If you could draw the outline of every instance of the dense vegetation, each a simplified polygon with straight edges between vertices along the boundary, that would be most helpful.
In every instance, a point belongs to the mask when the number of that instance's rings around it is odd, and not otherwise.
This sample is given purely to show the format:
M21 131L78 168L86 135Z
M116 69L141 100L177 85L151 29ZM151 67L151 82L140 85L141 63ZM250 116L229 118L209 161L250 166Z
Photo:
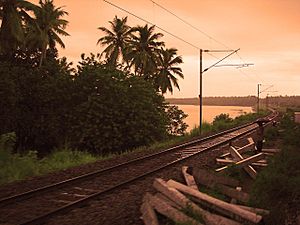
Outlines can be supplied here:
M265 224L279 225L289 223L292 221L287 222L286 220L296 215L299 208L300 200L300 156L299 152L300 148L300 125L293 122L293 111L288 110L281 121L279 126L277 129L273 128L266 130L266 138L271 142L280 139L281 141L280 147L281 153L277 154L267 168L260 173L259 174L257 179L254 184L251 196L252 200L251 199L252 204L258 207L270 209L271 213L267 219Z
M15 133L8 133L0 136L0 165L2 169L0 175L0 184L23 179L29 176L41 175L52 171L59 170L89 162L93 162L96 160L101 160L113 157L118 156L119 152L118 151L110 152L104 156L87 153L89 152L75 150L66 144L60 148L56 148L49 154L43 157L38 157L38 152L33 150L32 150L22 154L13 154L14 146L16 141L16 137ZM257 118L257 114L251 114L243 115L234 119L229 118L227 114L222 114L216 117L213 124L204 124L202 134L207 135L220 129L220 124L226 124L226 127L229 127L252 121ZM191 139L199 135L199 128L195 128L189 133L185 133L184 135L152 144L149 146L143 146L121 153L124 154L130 153L130 151L138 152L146 150L155 151L168 148ZM174 127L182 131L185 125L182 121L179 123L181 117L181 112L176 110L175 118L173 122ZM173 113L174 107L171 107L171 113Z
M58 59L57 43L64 48L64 44L60 36L70 35L65 31L69 22L63 18L69 14L61 7L55 7L53 0L42 0L36 5L24 0L16 1L5 0L0 2L0 18L2 22L0 29L0 96L0 135L14 132L16 136L14 151L25 155L29 150L37 151L39 157L49 154L54 149L67 144L71 148L99 154L108 154L112 152L119 152L166 139L171 136L182 135L186 129L186 125L182 120L186 115L176 107L168 106L164 101L163 93L172 92L174 87L179 88L176 76L183 78L182 70L177 66L182 63L181 57L177 55L177 50L173 48L164 48L165 44L161 39L163 34L155 32L155 27L142 26L130 27L127 23L127 17L120 19L116 17L110 22L111 28L99 27L103 35L97 42L105 48L101 54L82 55L77 69L72 68L65 58Z

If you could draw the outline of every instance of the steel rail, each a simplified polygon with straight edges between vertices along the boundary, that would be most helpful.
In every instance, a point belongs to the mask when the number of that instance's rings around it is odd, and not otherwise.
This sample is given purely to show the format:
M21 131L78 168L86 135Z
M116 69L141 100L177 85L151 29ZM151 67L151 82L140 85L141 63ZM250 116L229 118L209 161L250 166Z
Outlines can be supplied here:
M235 136L219 142L210 146L178 159L172 162L166 164L140 175L130 179L124 181L116 185L90 195L82 199L73 202L59 208L46 213L36 218L21 224L39 224L44 221L55 215L72 209L85 204L88 201L106 193L108 193L118 188L159 171L170 166L194 156L200 153L217 147L225 144L246 134L256 129L256 125L255 127L245 131ZM84 175L73 178L68 180L44 187L27 192L4 199L4 201L9 202L16 200L20 195L23 200L27 195L27 199L31 195L35 193L40 192L65 185L83 179L93 176L97 175L104 172L115 169L122 166L128 165L135 162L143 160L162 154L172 151L202 143L203 142L238 130L252 125L256 122L252 122L247 124L224 131L210 136L205 138L199 139L182 144L165 150L160 152L149 155L144 157L140 157L136 159L107 168L94 172Z
M19 224L22 225L31 225L40 224L44 222L54 216L68 211L86 204L89 201L97 198L102 195L107 194L119 188L150 175L168 167L172 166L178 163L186 160L194 156L204 152L218 147L228 143L249 133L254 131L257 127L254 127L226 140L221 141L211 146L205 148L201 150L182 158L176 160L167 164L160 166L157 168L152 170L130 179L124 181L118 184L96 193L82 199L78 200L47 213L31 220L24 223ZM233 132L239 130L238 128L232 131ZM247 127L247 126L243 126L241 129ZM247 125L251 126L253 123L249 124Z
M145 156L139 157L135 159L122 163L109 167L96 171L72 178L59 182L42 187L32 190L19 194L14 195L6 198L0 199L0 206L5 205L12 203L16 201L24 200L35 194L44 192L53 189L51 188L56 188L66 186L64 185L69 185L75 182L92 177L117 168L120 167L134 163L138 161L144 160L163 154L167 153L171 151L177 150L181 148L187 147L198 144L205 141L215 138L220 136L243 128L253 124L255 122L251 122L240 126L223 131L216 134L211 135L207 137L202 138L191 141L178 145L175 146L162 151Z

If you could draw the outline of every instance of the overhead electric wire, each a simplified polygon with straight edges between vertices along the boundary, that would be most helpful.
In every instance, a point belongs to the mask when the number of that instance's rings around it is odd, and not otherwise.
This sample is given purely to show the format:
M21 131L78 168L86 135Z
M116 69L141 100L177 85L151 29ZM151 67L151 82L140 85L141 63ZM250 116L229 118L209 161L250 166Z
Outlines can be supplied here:
M123 8L118 6L113 3L106 0L102 0L105 2L116 8L129 14L147 23L155 26L159 29L170 35L179 40L199 50L201 49L200 47L193 44L174 34L155 24ZM194 26L188 22L178 16L174 13L162 6L152 0L149 0L154 4L158 6L174 16L186 24L190 26L207 37L219 44L227 48L227 51L230 51L230 48L228 46L221 42L217 40L205 32ZM214 55L209 52L205 52L209 55L219 60L220 60L220 58ZM241 60L244 64L246 64L245 62L239 54L238 54L236 50L235 53ZM239 72L245 75L249 78L254 79L248 75L240 70L239 71ZM212 50L212 52L221 52L225 50L223 50Z
M229 50L231 48L229 47L225 44L218 40L214 38L205 32L201 30L197 27L188 22L177 15L169 10L165 7L157 3L154 0L150 0L151 2L161 8L169 13L184 23L188 25L194 29L201 33L210 39L223 46ZM240 59L243 64L247 64L244 60L239 54L240 53L236 52L235 53ZM207 52L206 53L212 56L217 59L219 59L219 58ZM220 52L224 51L222 50L218 51ZM232 49L231 51L233 51ZM217 52L216 50L215 52Z
M163 6L159 4L152 0L149 0L153 3L164 10L171 14L180 20L184 23L188 25L194 29L200 32L204 35L212 40L228 49L231 49L228 46L221 42L217 40L205 32L201 30L185 20L181 18L174 13L169 10Z
M149 21L146 21L148 20L141 18L143 17L138 16L133 13L129 12L129 11L114 4L106 0L102 0L105 2L115 7L116 8L129 14L147 23L153 25L159 29L181 41L199 50L201 49L201 48L191 43L176 35L175 35L168 31L163 28L160 27Z

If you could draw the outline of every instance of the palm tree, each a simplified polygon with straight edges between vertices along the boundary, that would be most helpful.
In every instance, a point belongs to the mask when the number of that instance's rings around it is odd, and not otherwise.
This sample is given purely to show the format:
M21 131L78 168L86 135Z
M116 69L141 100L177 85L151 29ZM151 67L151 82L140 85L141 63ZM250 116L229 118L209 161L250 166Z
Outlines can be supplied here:
M63 48L65 48L65 45L59 35L68 36L70 35L65 31L68 21L61 18L64 16L69 14L66 11L62 10L62 7L55 8L54 3L53 5L53 0L39 0L40 7L34 12L36 18L34 22L30 25L27 37L27 44L32 47L36 47L40 49L41 55L39 64L40 68L43 62L46 57L46 53L48 46L51 50L55 48L57 43Z
M166 93L168 89L171 93L173 93L173 89L172 84L179 90L180 90L177 79L174 75L178 75L180 78L184 78L184 76L181 68L176 65L183 63L182 57L181 56L177 56L177 49L173 48L169 48L171 49L161 49L158 59L157 73L155 76L155 84L156 88L162 92L162 94Z
M156 62L158 57L159 47L164 46L164 42L158 41L163 35L162 33L154 33L155 26L148 27L148 25L143 26L145 27L139 26L132 28L132 32L137 32L137 35L132 34L132 39L130 40L128 52L127 57L131 64L134 68L136 74L142 76L147 80L152 80L154 72L156 68Z
M25 36L24 25L23 21L28 21L33 19L27 14L26 10L36 10L37 6L27 1L23 0L0 0L0 18L2 21L0 29L0 52L8 54L12 54L12 52L23 45Z
M103 51L101 54L101 57L104 53L109 65L114 66L116 66L117 63L119 58L121 57L124 62L125 50L126 48L129 40L131 31L131 27L126 24L127 22L127 17L120 19L116 16L113 20L114 21L109 21L109 22L111 26L111 30L108 29L104 27L99 27L98 29L105 33L105 36L99 39L97 43L97 44L101 44L102 46L107 45L107 46Z

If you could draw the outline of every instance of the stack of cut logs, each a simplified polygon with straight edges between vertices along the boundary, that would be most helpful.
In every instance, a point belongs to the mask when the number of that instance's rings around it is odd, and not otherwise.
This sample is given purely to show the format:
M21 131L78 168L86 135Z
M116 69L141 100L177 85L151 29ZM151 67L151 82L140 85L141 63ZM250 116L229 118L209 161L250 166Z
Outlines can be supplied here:
M156 194L145 193L141 207L142 217L145 225L159 225L159 221L156 212L168 218L178 224L183 224L194 225L198 224L217 225L230 225L253 224L261 224L264 216L269 214L268 210L241 205L249 201L249 194L243 191L238 181L228 176L224 176L220 173L212 172L198 168L190 168L184 165L182 172L186 185L173 180L164 181L163 179L155 178L153 185L157 192ZM261 153L255 154L249 157L242 156L243 153L255 149L254 144L252 139L248 139L249 143L245 146L237 148L230 144L229 153L222 155L217 161L218 164L227 165L221 168L215 170L218 172L225 171L233 164L237 167L242 168L254 179L257 173L252 166L266 166L268 162L264 161L265 153L272 154L279 150L266 150ZM218 199L200 191L198 187L199 185L208 189L212 189L225 196L228 201Z

